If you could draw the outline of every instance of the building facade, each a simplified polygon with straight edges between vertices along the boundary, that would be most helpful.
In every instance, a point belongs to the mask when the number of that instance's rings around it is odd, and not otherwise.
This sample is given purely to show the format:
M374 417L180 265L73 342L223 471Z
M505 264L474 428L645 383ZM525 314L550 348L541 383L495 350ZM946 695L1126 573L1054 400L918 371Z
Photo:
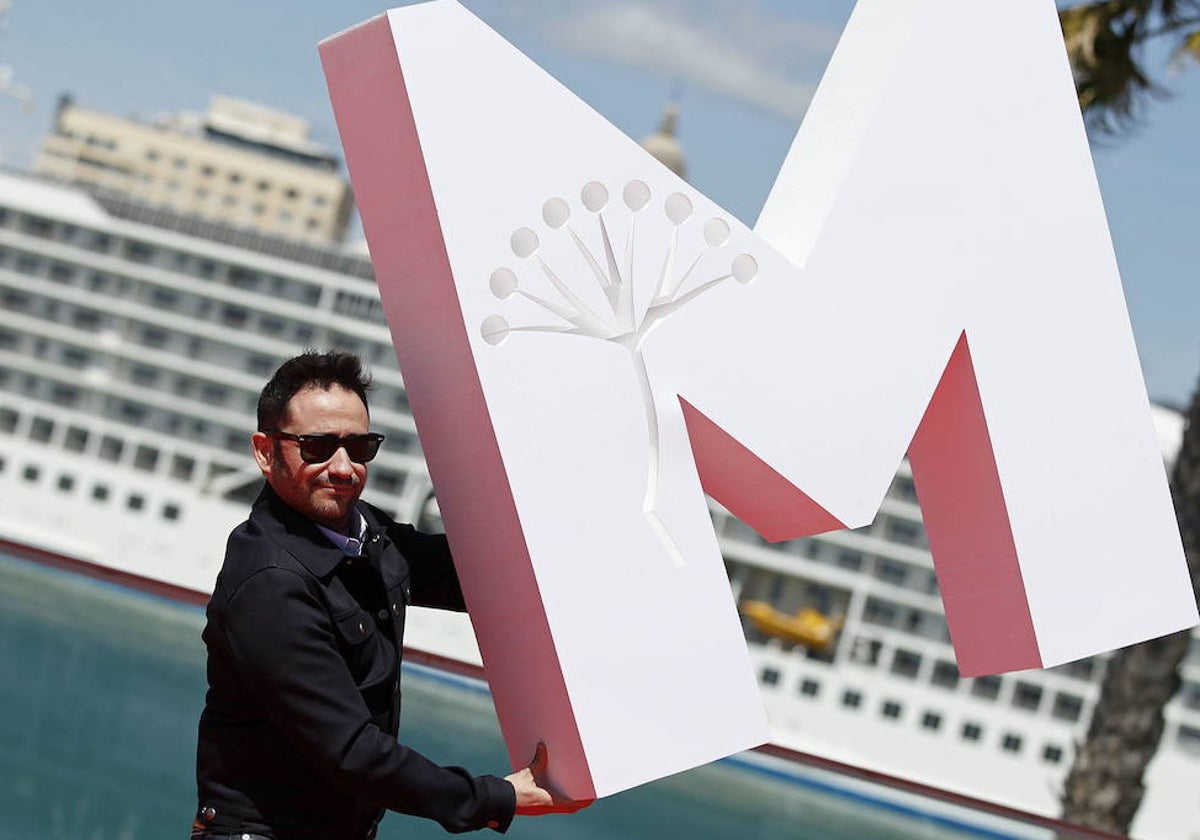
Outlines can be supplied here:
M308 124L298 117L219 95L204 114L185 113L162 118L149 124L77 105L65 97L60 103L51 132L45 139L34 164L37 172L60 181L125 196L145 204L264 233L312 243L334 244L343 241L352 209L351 192L334 153L308 139Z

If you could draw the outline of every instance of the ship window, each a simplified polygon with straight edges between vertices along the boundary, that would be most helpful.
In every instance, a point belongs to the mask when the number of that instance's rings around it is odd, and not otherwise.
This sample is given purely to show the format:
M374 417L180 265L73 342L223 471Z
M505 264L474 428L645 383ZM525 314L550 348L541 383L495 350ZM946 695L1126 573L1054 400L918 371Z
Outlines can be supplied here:
M896 476L893 483L892 490L892 494L896 498L908 501L917 501L917 498L914 481L911 477L903 476Z
M1082 697L1060 692L1056 694L1052 711L1052 717L1072 722L1078 721L1082 717L1083 701Z
M405 474L388 471L381 471L372 475L371 480L375 491L398 495L403 491L405 480Z
M876 565L876 576L880 579L888 583L899 586L903 586L906 582L908 575L908 565L890 560L883 559Z
M985 699L994 700L998 696L1001 685L1001 678L997 676L982 676L974 679L971 688L971 695Z
M92 496L94 500L104 502L109 498L110 492L109 487L104 484L95 484L92 489Z
M17 258L15 267L18 272L30 275L36 275L42 261L37 257L31 254L25 253L20 253Z
M1043 747L1042 758L1044 762L1052 764L1057 764L1061 762L1063 755L1063 751L1061 747L1052 744L1048 744Z
M130 378L133 383L140 386L149 387L153 386L157 382L158 376L158 371L154 368L144 365L139 364L133 366L130 371Z
M173 457L171 465L171 477L177 479L186 481L191 479L194 473L195 467L195 460L190 457L176 454Z
M882 706L881 712L883 717L890 719L899 719L902 713L902 705L895 701L886 701Z
M935 712L927 712L924 713L922 720L922 727L929 730L934 731L940 730L942 723L942 716Z
M965 723L962 728L961 733L962 739L968 741L979 741L982 736L982 728L979 724L973 723Z
M1200 684L1192 682L1185 682L1181 693L1183 705L1187 708L1195 710L1200 710Z
M152 261L154 255L154 251L153 247L146 243L135 240L130 240L126 242L125 251L126 258L133 262L142 263L148 263Z
M1004 736L1002 743L1002 749L1009 752L1020 752L1023 742L1021 737L1011 733L1009 733Z
M157 308L174 308L178 305L179 299L179 294L175 290L157 286L150 288L150 303Z
M44 237L48 237L52 234L53 226L49 220L35 216L25 216L22 225L24 232L37 236Z
M97 330L101 322L101 316L99 312L91 309L78 308L73 312L72 319L75 326L87 330Z
M78 389L56 383L52 388L50 397L52 402L61 406L72 406L78 403L80 397L80 393Z
M176 521L180 518L181 510L178 504L168 503L162 507L162 517L167 520L172 521Z
M168 334L166 330L151 325L147 325L142 328L141 334L142 342L145 346L153 348L161 348L166 345L168 338Z
M31 424L29 435L30 439L41 442L48 442L53 434L54 424L50 419L42 417L34 417Z
M838 551L835 562L837 567L853 571L860 571L863 565L863 556L861 552L852 550L843 549Z
M155 448L143 445L139 445L135 452L133 466L138 469L146 471L153 471L158 464L159 451Z
M101 440L99 455L100 459L114 462L119 460L122 454L124 446L122 440L106 435Z
M17 411L9 408L0 408L0 431L11 433L15 430L19 419L19 415Z
M801 681L799 689L801 695L809 697L818 697L820 690L820 683L813 679L807 678Z
M1193 754L1200 754L1200 729L1193 727L1184 725L1180 725L1177 731L1176 740L1181 749Z
M885 528L885 537L894 542L909 545L917 545L921 543L921 526L914 522L893 518L888 518Z
M932 684L940 687L952 689L956 688L959 680L959 673L955 662L945 660L937 660L935 663L931 680Z
M58 479L57 486L60 491L67 492L71 491L74 487L75 483L74 477L68 474L61 474Z
M1059 666L1053 669L1055 671L1071 677L1083 680L1091 680L1095 673L1095 661L1091 658L1087 658Z
M877 665L882 645L880 641L863 637L857 637L851 649L850 660L866 665Z
M64 347L61 353L61 361L67 366L76 369L81 369L87 366L89 355L86 350L76 347Z
M897 649L894 655L891 668L891 672L896 675L912 679L916 677L921 665L922 658L919 653L903 649Z
M64 439L64 448L69 451L82 452L86 447L89 438L89 434L87 430L80 427L72 426L67 429Z
M842 700L842 705L848 708L856 708L860 707L862 700L862 696L860 692L853 690L847 690L843 693Z
M130 510L139 511L145 508L145 498L143 495L134 493L129 495L127 499L127 506Z
M1038 710L1043 694L1043 687L1025 682L1017 682L1014 691L1012 703L1014 707L1034 711Z
M70 281L74 274L74 268L68 264L56 262L51 264L50 275L51 280L62 283L66 283Z
M23 480L30 482L36 482L40 476L40 469L34 465L27 465L23 471Z
M760 673L760 681L765 685L769 685L773 686L778 684L780 677L780 672L774 668L764 668Z

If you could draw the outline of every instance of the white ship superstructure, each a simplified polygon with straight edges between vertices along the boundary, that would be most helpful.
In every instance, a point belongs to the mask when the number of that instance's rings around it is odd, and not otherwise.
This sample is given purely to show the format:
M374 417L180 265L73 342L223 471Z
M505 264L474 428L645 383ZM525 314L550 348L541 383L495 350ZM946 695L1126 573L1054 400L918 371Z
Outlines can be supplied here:
M366 255L256 234L217 223L11 173L0 175L0 537L199 591L210 591L228 530L242 519L262 480L248 452L258 390L280 361L310 346L358 352L371 366L378 387L372 398L372 426L388 438L372 468L369 498L411 522L429 517L430 484ZM898 472L879 515L871 527L771 545L717 506L713 513L737 599L767 604L785 616L807 608L841 627L827 649L786 645L747 626L752 653L778 744L1036 812L1057 814L1057 789L1094 707L1104 663L1100 658L1042 671L966 680L957 674L910 473ZM1150 771L1150 792L1135 827L1139 837L1200 839L1200 802L1193 781L1200 766L1200 647L1193 645L1184 689L1171 704L1162 748ZM477 660L469 627L461 622L427 621L414 627L410 644ZM1165 439L1179 438L1180 417L1160 413Z

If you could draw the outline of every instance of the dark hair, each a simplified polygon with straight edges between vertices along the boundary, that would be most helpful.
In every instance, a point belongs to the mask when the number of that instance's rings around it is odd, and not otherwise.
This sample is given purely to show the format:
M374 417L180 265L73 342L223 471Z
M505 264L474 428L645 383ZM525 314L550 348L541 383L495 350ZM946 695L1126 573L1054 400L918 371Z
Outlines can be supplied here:
M359 357L353 354L339 351L320 352L309 350L282 364L262 389L257 406L258 431L277 431L290 401L296 393L310 386L328 390L335 385L354 392L368 408L367 393L372 387L371 376L364 372Z

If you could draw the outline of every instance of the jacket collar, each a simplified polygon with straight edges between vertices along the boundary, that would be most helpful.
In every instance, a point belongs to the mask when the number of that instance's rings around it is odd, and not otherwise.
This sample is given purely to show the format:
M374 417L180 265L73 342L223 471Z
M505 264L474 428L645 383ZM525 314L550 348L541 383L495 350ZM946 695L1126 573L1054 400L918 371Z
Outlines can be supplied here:
M332 543L321 533L313 522L285 503L273 490L269 484L265 484L254 504L250 516L250 521L261 529L268 538L288 552L318 578L326 578L346 557L343 551ZM356 508L366 517L368 538L377 524L360 503Z

